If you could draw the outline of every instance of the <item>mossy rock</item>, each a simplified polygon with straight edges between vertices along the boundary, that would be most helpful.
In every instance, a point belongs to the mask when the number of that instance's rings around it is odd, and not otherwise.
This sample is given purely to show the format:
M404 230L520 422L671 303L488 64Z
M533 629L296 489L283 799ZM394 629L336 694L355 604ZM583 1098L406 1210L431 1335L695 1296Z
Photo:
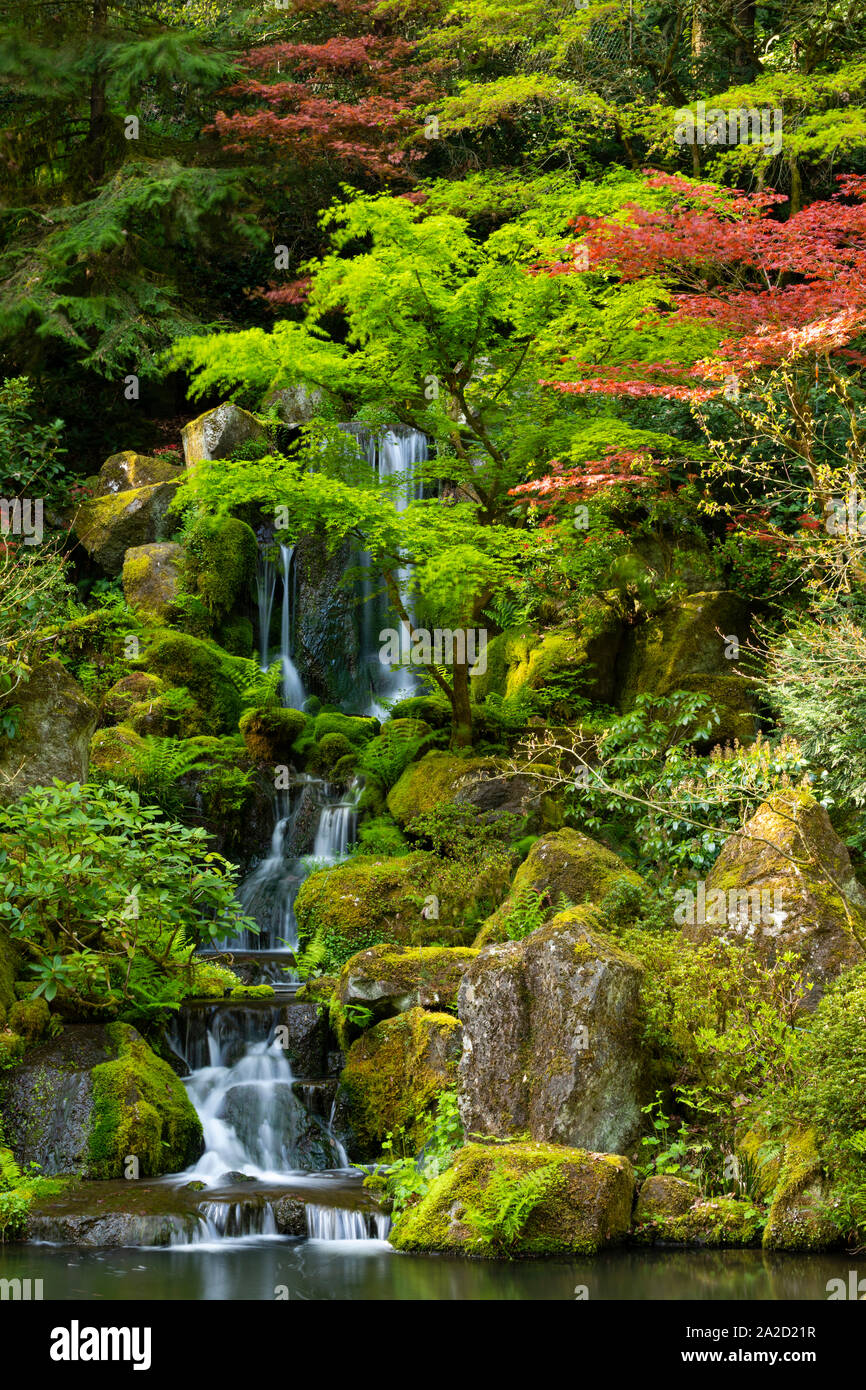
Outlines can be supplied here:
M815 1251L834 1248L844 1244L844 1235L836 1221L831 1187L821 1165L814 1131L806 1129L791 1134L785 1143L784 1156L771 1203L763 1239L764 1248L772 1250Z
M507 938L506 924L529 889L544 896L547 920L560 911L563 897L576 907L587 903L599 904L618 883L626 883L647 896L649 890L641 877L629 868L619 856L605 846L576 830L565 827L547 834L536 840L516 872L507 898L483 926L474 944L480 947Z
M16 999L14 984L19 965L19 958L18 953L6 929L0 924L0 1008L4 1013L4 1022L6 1011L14 1005Z
M633 1238L640 1244L680 1245L713 1248L729 1248L752 1247L760 1244L763 1225L761 1214L752 1203L731 1197L718 1197L694 1204L685 1213L678 1215L657 1215L647 1219L635 1230Z
M81 686L55 657L36 664L13 692L12 702L20 711L15 739L0 738L0 804L14 799L33 787L50 785L55 778L65 782L86 782L90 739L98 719L98 711Z
M48 1029L50 1021L50 1011L46 1000L39 997L16 1001L8 1011L8 1024L10 1029L22 1037L29 1043L34 1043L44 1036Z
M460 755L443 751L432 751L407 767L387 796L387 808L399 825L404 827L417 816L433 810L437 805L454 802L460 787L480 773L493 773L499 770L499 765L494 759Z
M438 699L433 696L415 696L399 701L390 708L390 721L397 721L407 719L423 721L430 729L441 730L450 728L452 717L451 704L444 699Z
M659 1174L648 1177L641 1186L634 1214L635 1224L639 1226L647 1222L684 1216L700 1198L700 1192L696 1184L669 1174Z
M231 659L214 644L181 633L159 632L140 660L141 668L159 676L172 686L185 688L208 717L212 727L222 732L233 732L237 727L242 705L241 698L231 677Z
M186 998L201 998L222 999L241 984L240 978L228 967L212 961L195 961L193 967L193 980L186 993Z
M733 941L751 941L759 957L769 965L788 950L802 959L806 980L814 983L801 1008L812 1011L829 983L846 969L863 961L866 936L866 895L855 879L847 849L834 831L826 811L805 788L788 788L762 804L740 834L729 837L706 879L707 913L716 920L686 924L682 932L687 939L700 944L719 937ZM724 911L715 912L715 902L724 902Z
M90 746L90 762L92 767L105 774L111 774L121 780L126 780L135 776L145 752L144 738L124 723L114 727L99 729L93 736Z
M377 734L380 728L379 722L373 718L350 716L337 712L325 711L316 715L312 732L317 743L330 734L341 734L352 747L361 747Z
M128 1156L137 1157L139 1174L148 1177L181 1170L196 1160L204 1149L201 1124L184 1086L168 1064L157 1057L132 1026L116 1022L105 1027L108 1044L115 1056L92 1069L93 1108L87 1177L106 1179L125 1177Z
M26 1043L23 1037L7 1029L0 1032L0 1070L14 1066L23 1060L25 1053Z
M177 490L177 481L165 481L150 485L88 499L81 504L73 522L73 529L79 541L94 561L110 575L121 574L126 550L170 538L178 523L168 512Z
M179 481L183 471L181 467L167 458L142 455L130 450L120 452L109 457L99 471L95 492L97 496L113 495L161 483Z
M25 1060L5 1073L3 1087L4 1136L22 1167L35 1161L46 1175L70 1174L99 1180L131 1177L129 1158L138 1159L137 1175L147 1177L180 1170L194 1162L204 1148L201 1125L184 1086L168 1064L157 1057L136 1030L126 1023L103 1025L66 1025L58 1037L29 1048Z
M640 694L668 695L679 689L711 696L720 719L707 743L723 743L737 739L742 743L751 742L759 731L752 682L737 670L735 662L725 658L726 638L735 635L743 649L751 636L751 615L740 597L729 590L695 592L670 604L631 634L622 665L623 674L619 692L620 709L629 711Z
M490 640L486 650L487 670L472 678L472 697L481 704L491 692L506 698L540 689L553 680L563 692L564 703L588 699L598 703L609 703L613 697L616 660L622 637L622 623L612 607L594 599L584 603L577 625L538 633L527 627L509 629Z
M230 998L238 1000L258 998L273 998L275 993L273 985L262 983L264 984L248 985L239 984L230 990Z
M123 560L122 579L124 596L129 604L145 622L162 624L172 619L181 584L181 570L184 552L180 545L169 541L142 545L128 549Z
M423 923L421 916L425 889L440 865L435 856L419 851L413 854L390 859L356 857L344 864L313 873L302 883L295 901L295 911L301 947L306 947L312 943L316 951L324 951L323 969L339 969L360 950L382 943L408 943Z
M189 467L201 460L227 458L234 455L242 455L245 445L249 448L252 457L260 457L262 450L267 448L268 438L266 429L253 415L232 402L226 402L186 423L181 432L185 461Z
M496 1145L467 1144L457 1152L452 1167L434 1181L420 1203L405 1210L391 1231L390 1241L399 1251L437 1252L484 1258L526 1258L593 1255L624 1238L629 1230L634 1189L634 1174L627 1158L616 1155L602 1155L546 1143L519 1142ZM518 1197L535 1174L540 1190L520 1229L511 1239L504 1230L496 1231L496 1204L507 1204L508 1188Z
M457 994L463 974L479 953L474 949L457 947L412 947L384 945L370 948L351 957L340 974L337 996L342 1005L360 1004L371 1008L377 1016L382 1017L417 1007L428 1009L456 1009Z
M228 615L240 598L248 593L254 574L258 545L255 533L245 522L230 516L205 516L195 522L185 542L183 572L185 586L188 592L199 597L210 614L220 617Z
M241 718L239 728L250 755L258 762L271 767L289 764L295 755L295 744L302 735L308 722L306 717L301 711L281 708L258 708L247 711Z
M441 1091L453 1086L460 1049L461 1026L453 1016L415 1008L379 1023L351 1045L340 1080L338 1110L341 1120L349 1126L354 1141L352 1150L363 1159L377 1158L387 1133L399 1135L411 1153L419 1151L428 1137L431 1116Z
M331 770L330 775L332 779L335 783L346 783L352 780L355 775L357 767L357 757L354 753L342 757L337 761Z
M104 724L120 724L128 722L129 716L136 707L154 701L169 688L159 677L144 671L135 671L119 680L105 694L102 704L101 717Z
M216 636L221 646L232 655L248 659L252 658L254 650L254 628L250 619L241 615L234 615L220 625L217 631Z
M324 735L315 745L315 767L328 776L342 759L352 757L353 753L353 745L343 734L335 732Z

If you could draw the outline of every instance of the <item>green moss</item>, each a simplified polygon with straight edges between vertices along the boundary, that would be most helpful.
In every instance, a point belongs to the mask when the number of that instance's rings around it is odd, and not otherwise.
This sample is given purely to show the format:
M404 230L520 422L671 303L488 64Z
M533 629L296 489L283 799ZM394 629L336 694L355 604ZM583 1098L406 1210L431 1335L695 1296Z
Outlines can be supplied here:
M659 1215L635 1228L634 1239L639 1243L650 1244L657 1243L699 1246L713 1248L754 1246L760 1244L763 1221L761 1214L751 1203L728 1197L720 1197L696 1204L685 1214L674 1216Z
M387 797L387 808L401 827L407 825L414 817L432 810L440 804L454 801L455 795L464 779L479 773L499 770L499 766L494 759L460 755L442 751L432 751L407 767Z
M18 956L15 948L5 928L0 925L0 1006L5 1012L15 1001L14 982L18 966Z
M552 1144L521 1142L491 1145L469 1143L457 1152L453 1166L437 1179L419 1203L403 1212L391 1233L390 1241L398 1250L451 1253L486 1258L502 1258L502 1244L479 1233L470 1219L474 1211L489 1209L487 1195L494 1183L505 1209L508 1183L517 1185L542 1169L550 1178L507 1252L513 1257L528 1258L555 1255L593 1255L610 1242L625 1237L630 1221L635 1178L628 1160L616 1155L601 1156Z
M217 636L221 646L231 654L244 658L252 657L254 649L254 630L252 622L248 618L241 616L234 616L220 626Z
M25 1050L25 1041L22 1037L8 1030L0 1031L0 1069L14 1065L23 1059Z
M238 985L232 988L229 995L233 999L242 1000L245 998L273 998L275 993L273 986L268 984L261 984L257 985Z
M41 997L18 1001L10 1008L8 1019L10 1029L24 1038L29 1044L38 1041L47 1031L50 1020L50 1014L47 1002Z
M289 763L296 755L295 744L303 733L307 723L306 717L301 711L280 708L248 710L240 720L239 728L247 749L255 760L270 766Z
M314 738L319 742L326 736L332 734L341 734L351 746L360 747L379 732L379 722L371 718L350 716L337 712L324 711L316 716L313 731Z
M187 998L223 998L229 992L240 986L239 977L229 968L214 962L196 961L193 967L193 980L187 992Z
M199 1155L203 1143L201 1124L183 1085L167 1063L158 1059L133 1027L119 1022L106 1026L109 1044L116 1053L116 1058L93 1067L93 1117L89 1140L88 1177L108 1180L126 1176L125 1161L130 1156L137 1158L139 1175L150 1177L183 1169Z
M157 699L169 688L159 677L143 671L135 671L119 680L108 691L103 699L102 712L103 718L106 722L110 720L119 723L127 723L132 710Z
M814 1129L805 1129L791 1133L786 1140L783 1160L773 1195L763 1240L765 1248L774 1250L813 1251L831 1248L842 1243L842 1234L834 1219L830 1198L830 1189L821 1165Z
M144 751L144 739L132 729L122 724L112 728L98 729L92 737L90 745L90 767L116 776L121 780L130 780L135 777Z
M342 759L353 756L353 745L343 734L335 732L327 734L317 741L315 763L317 768L326 774L331 772Z
M312 945L317 952L323 952L322 967L329 971L340 968L353 955L367 947L386 942L411 941L413 930L424 920L419 917L424 895L419 896L419 888L440 863L434 856L418 852L393 859L370 859L365 856L354 858L348 863L313 873L302 883L295 901L295 911L301 947Z
M389 1013L407 1008L411 1005L450 1011L456 1009L458 989L465 969L478 957L478 950L466 947L380 945L356 954L347 961L340 973L338 995L343 1003L355 999Z
M416 1008L376 1025L350 1047L340 1082L341 1104L345 1105L360 1155L376 1155L386 1134L399 1135L408 1152L417 1152L426 1140L431 1116L440 1093L455 1083L457 1062L460 1052L460 1024L451 1016Z
M211 726L227 732L237 728L241 707L241 698L231 676L231 659L214 644L183 634L166 632L159 634L141 659L142 668L159 676L172 686L186 688L211 721Z
M219 517L203 516L195 522L185 541L184 582L189 592L198 595L210 613L221 618L229 613L241 594L246 594L252 581L257 551L257 540L254 532L246 523L230 516Z

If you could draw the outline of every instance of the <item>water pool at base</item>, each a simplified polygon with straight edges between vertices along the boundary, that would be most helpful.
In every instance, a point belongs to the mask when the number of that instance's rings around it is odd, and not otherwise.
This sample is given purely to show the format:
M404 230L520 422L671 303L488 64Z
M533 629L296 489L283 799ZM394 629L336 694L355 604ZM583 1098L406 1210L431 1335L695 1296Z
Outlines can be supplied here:
M483 1262L436 1256L401 1255L380 1241L324 1241L252 1237L172 1249L135 1248L92 1250L43 1245L0 1247L0 1279L42 1279L44 1300L73 1301L149 1300L228 1301L328 1300L387 1301L606 1300L827 1300L827 1280L847 1277L852 1258L844 1254L800 1256L747 1251L615 1250L585 1261Z

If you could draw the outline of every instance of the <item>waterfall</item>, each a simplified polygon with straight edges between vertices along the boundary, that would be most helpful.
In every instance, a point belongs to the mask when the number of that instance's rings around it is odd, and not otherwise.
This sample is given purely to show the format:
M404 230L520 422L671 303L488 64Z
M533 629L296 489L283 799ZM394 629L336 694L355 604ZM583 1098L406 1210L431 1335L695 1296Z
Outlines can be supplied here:
M385 1240L391 1227L391 1218L385 1213L350 1209L307 1203L305 1211L309 1239L332 1241Z
M349 789L348 799L324 807L319 820L311 857L319 864L334 865L345 859L355 838L357 818L357 802L362 788L357 782L353 782Z
M206 1151L187 1175L213 1185L238 1172L266 1181L275 1181L289 1173L302 1170L302 1162L313 1148L334 1168L341 1166L342 1155L327 1126L305 1107L296 1093L294 1075L285 1054L276 1039L248 1044L242 1056L231 1065L224 1064L218 1039L209 1032L210 1064L197 1069L186 1081L189 1096L202 1124Z
M428 458L427 438L422 432L408 427L398 427L378 437L363 425L351 423L340 427L355 438L359 449L376 472L380 482L391 485L391 492L397 512L403 512L412 500L420 500L423 495L423 483L417 467ZM387 717L386 703L392 704L417 693L419 682L409 666L394 670L380 659L379 631L399 623L384 594L376 593L376 580L367 572L363 583L362 620L362 651L369 687L365 713L381 719ZM408 612L413 617L413 603L409 589L410 569L402 565L397 575L402 598ZM363 552L353 561L369 571L370 559L368 552Z
M293 616L292 563L294 547L280 544L280 553L283 584L280 658L282 673L282 700L284 707L301 709L305 699L305 692L295 665L292 659L292 620Z
M258 622L259 664L263 672L269 670L271 663L270 633L278 575L282 586L280 644L279 657L281 672L281 690L283 707L301 709L306 698L304 689L292 656L292 643L294 623L294 593L295 575L293 563L294 546L281 545L279 571L264 547L259 549L256 561L256 589Z

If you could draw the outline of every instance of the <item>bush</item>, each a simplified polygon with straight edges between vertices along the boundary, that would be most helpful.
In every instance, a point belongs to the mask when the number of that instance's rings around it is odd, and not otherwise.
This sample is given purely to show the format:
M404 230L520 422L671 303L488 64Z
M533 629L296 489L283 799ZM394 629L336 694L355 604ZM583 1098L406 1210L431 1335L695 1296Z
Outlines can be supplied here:
M236 870L221 857L209 851L206 832L163 820L156 808L142 806L136 793L115 783L101 786L56 783L51 787L33 789L0 812L0 920L30 969L33 997L41 996L69 1017L135 1019L158 1017L177 1005L193 980L192 954L199 942L210 943L250 928L235 897Z

